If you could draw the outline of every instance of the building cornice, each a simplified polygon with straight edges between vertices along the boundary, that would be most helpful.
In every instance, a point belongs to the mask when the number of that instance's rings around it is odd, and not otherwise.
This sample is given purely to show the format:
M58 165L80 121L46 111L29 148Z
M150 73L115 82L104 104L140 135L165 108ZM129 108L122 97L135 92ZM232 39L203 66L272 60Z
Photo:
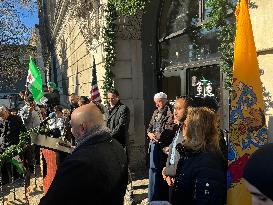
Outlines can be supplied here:
M71 4L70 0L61 0L60 4L57 7L58 12L57 12L56 16L55 20L56 18L56 23L55 23L53 28L52 31L52 40L54 41L56 38L58 34L59 30L61 30L63 21L64 20L66 15L68 15L70 11L69 12L68 6L70 2Z
M258 49L257 52L258 56L260 54L268 53L269 52L273 52L273 47L268 48Z

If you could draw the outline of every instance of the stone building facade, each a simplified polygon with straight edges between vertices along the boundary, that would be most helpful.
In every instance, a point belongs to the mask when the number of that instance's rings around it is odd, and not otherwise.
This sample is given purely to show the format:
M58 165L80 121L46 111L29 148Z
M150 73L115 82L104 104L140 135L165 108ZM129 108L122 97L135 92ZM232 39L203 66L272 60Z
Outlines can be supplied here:
M272 8L273 10L273 2L269 0L256 0L252 2L253 4L250 9L250 12L252 24L254 36L257 53L260 71L261 73L261 77L264 93L264 99L266 107L266 119L268 126L268 131L271 143L273 140L273 104L272 100L273 90L273 80L272 82L273 74L273 28L270 24L270 21L273 17Z
M43 55L45 56L46 68L48 75L48 80L56 82L61 91L61 100L63 105L66 105L68 98L68 94L75 93L81 96L89 96L92 77L91 72L94 56L96 64L98 83L101 92L101 88L103 83L104 69L104 57L102 40L102 27L104 24L104 13L106 1L88 1L89 3L79 0L75 1L63 0L47 0L39 2L40 34L42 37ZM141 47L140 22L141 14L135 18L129 19L119 19L120 23L116 47L118 51L116 65L113 69L115 87L119 90L121 101L129 107L131 115L130 126L130 155L133 156L131 163L132 167L144 166L143 160L146 152L145 145L145 134L143 89L142 58Z
M178 95L199 95L214 95L220 102L221 127L228 130L228 93L224 88L224 75L218 68L219 58L215 33L202 30L199 26L205 21L206 15L205 0L150 0L146 7L144 12L132 17L119 18L117 22L118 27L116 43L117 61L113 69L115 87L119 90L121 99L131 110L130 137L130 147L131 163L132 167L138 167L144 165L147 151L147 142L145 132L154 108L153 101L153 94L159 91L165 91L172 100ZM92 78L91 71L94 56L96 63L99 88L103 85L104 67L104 59L102 29L104 24L105 6L108 0L39 0L39 13L40 23L39 28L47 73L50 80L56 82L61 90L62 103L66 105L69 92L88 97ZM270 99L272 90L271 78L272 74L270 67L272 60L272 39L273 32L267 26L266 19L270 19L272 6L270 0L253 1L258 7L251 9L253 26L260 66L263 71L262 79L265 86L268 103L268 119L271 133L273 129L271 103Z

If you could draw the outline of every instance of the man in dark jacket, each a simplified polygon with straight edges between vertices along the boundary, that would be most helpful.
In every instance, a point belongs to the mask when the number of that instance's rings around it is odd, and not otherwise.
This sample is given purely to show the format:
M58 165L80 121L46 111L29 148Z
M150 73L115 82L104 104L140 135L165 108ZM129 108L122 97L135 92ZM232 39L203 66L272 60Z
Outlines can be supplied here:
M95 104L91 103L78 108L72 113L71 120L72 132L75 137L77 146L70 156L68 156L58 169L55 177L46 195L40 200L40 205L57 205L64 204L68 205L85 204L93 204L100 205L108 204L123 205L123 200L126 189L128 177L127 171L128 167L125 151L119 143L111 137L108 128L103 126L104 123L102 114Z
M47 85L48 89L48 93L46 93L45 92L44 97L47 98L47 103L46 101L47 109L47 114L52 113L50 112L54 112L54 107L58 105L60 105L60 96L57 86L54 82L48 82Z
M8 109L4 106L0 106L0 117L2 118L3 122L3 129L1 135L2 140L3 138L3 143L1 147L0 148L0 153L4 151L8 147L12 145L17 145L19 142L19 138L20 132L24 132L27 130L26 129L20 117L16 115L11 115ZM4 183L8 182L8 172L7 174L8 167L12 167L10 163L4 163L1 168L2 172L2 179ZM26 150L23 154L25 158L24 163L25 166L28 166L31 160L30 161L28 149L26 149ZM15 177L17 177L17 173L16 172Z
M174 134L174 129L175 123L174 125L172 110L169 105L167 99L167 95L162 92L155 94L154 98L155 104L157 108L154 112L148 128L147 130L147 134L150 140L149 149L150 159L149 174L149 178L148 197L149 201L168 201L168 185L164 181L162 177L162 170L166 163L167 155L164 151L165 148L169 146L172 141Z
M79 107L78 103L79 99L79 98L75 93L71 93L69 97L70 109L70 113L72 113L75 109Z
M17 145L19 142L19 136L20 132L25 132L26 130L25 126L24 126L23 122L19 116L15 115L11 115L8 109L4 106L0 106L0 116L4 121L4 125L3 129L2 136L4 139L4 149L9 146L12 145Z
M113 138L117 140L124 148L127 147L129 134L128 132L130 120L130 112L128 107L120 102L119 96L119 92L115 89L110 89L108 92L108 100L109 104L106 111L106 119L107 127L111 130L111 134Z

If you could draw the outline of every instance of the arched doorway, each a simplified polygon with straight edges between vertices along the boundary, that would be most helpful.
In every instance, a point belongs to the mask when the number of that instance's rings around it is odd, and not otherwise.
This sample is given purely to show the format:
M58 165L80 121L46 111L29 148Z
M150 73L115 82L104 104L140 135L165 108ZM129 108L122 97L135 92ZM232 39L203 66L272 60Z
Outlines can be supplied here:
M177 95L214 95L220 103L220 118L223 119L221 123L223 128L228 128L228 118L229 112L228 108L229 104L227 91L224 90L223 74L219 68L219 54L217 50L219 43L216 37L216 30L209 31L200 27L206 19L207 12L209 8L205 7L205 0L150 0L142 19L142 49L143 87L144 111L145 125L148 125L154 107L153 98L154 93L161 91L166 92L171 100L174 100Z

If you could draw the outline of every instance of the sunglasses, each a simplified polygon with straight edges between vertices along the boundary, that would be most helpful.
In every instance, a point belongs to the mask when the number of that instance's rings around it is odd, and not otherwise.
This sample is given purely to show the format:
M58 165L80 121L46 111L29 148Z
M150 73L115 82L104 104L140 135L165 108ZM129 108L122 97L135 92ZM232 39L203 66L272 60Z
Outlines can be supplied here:
M179 95L181 96L176 96L176 100L179 99L186 99L188 101L192 101L193 99L191 96L187 95Z

